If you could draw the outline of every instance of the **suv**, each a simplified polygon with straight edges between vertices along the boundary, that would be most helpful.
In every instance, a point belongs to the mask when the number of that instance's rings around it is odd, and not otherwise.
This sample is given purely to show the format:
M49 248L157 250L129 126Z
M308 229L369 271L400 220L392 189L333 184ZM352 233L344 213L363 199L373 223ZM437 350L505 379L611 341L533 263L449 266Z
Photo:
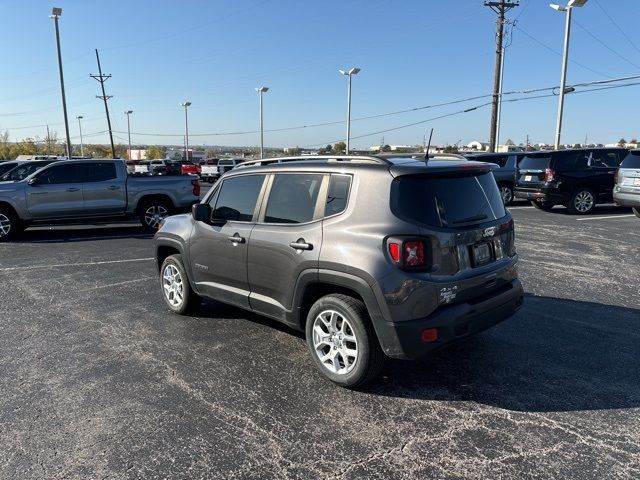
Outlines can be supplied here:
M615 187L613 193L614 202L619 205L628 207L632 207L633 211L636 216L640 217L640 150L631 150L621 164L617 174Z
M514 188L516 176L516 170L520 162L525 155L525 152L511 152L507 153L465 153L464 156L469 160L496 164L499 168L492 171L498 185L504 204L509 205L513 204L514 194Z
M273 159L248 162L226 174L188 214L168 217L155 237L155 254L163 300L171 311L182 314L198 308L202 296L262 314L304 332L313 362L324 376L339 385L351 387L370 381L380 372L384 357L415 359L485 329L512 316L523 303L523 289L517 277L513 219L504 206L487 163L384 156L347 156Z
M577 149L554 151L528 152L521 161L518 170L515 192L515 198L529 199L535 207L544 210L550 210L555 205L565 205L572 214L587 214L593 212L597 203L611 202L617 168L629 150L622 148L598 148L594 149Z

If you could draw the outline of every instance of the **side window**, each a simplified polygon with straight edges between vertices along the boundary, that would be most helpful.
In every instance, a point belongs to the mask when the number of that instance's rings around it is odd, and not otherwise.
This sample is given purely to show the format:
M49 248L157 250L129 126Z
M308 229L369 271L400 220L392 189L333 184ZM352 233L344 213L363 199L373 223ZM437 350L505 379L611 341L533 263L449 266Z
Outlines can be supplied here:
M115 164L111 162L106 163L99 162L89 163L83 165L85 172L84 182L101 182L116 179L117 177L116 168Z
M564 152L558 155L558 163L563 169L570 170L583 170L587 168L589 164L589 160L591 152Z
M264 219L265 223L284 223L295 224L308 222L313 220L320 186L323 176L322 174L276 174L271 189Z
M242 221L247 222L252 221L256 204L264 179L264 175L248 175L231 178L224 181L216 195L217 197L215 206L212 210L212 221Z
M47 184L79 183L82 181L77 164L64 164L51 167L41 173L38 178L42 183Z
M350 189L351 181L351 176L347 175L339 175L335 174L331 175L324 215L327 216L335 215L344 211L346 207Z

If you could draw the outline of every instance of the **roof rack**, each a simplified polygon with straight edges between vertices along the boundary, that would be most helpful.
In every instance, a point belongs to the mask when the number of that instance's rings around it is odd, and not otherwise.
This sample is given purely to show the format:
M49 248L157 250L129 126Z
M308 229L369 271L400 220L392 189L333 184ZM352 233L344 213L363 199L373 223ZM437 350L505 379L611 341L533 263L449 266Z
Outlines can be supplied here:
M261 166L284 163L294 162L317 161L331 162L372 163L388 165L392 163L384 158L375 156L319 156L311 156L297 157L286 157L262 159L254 160L243 162L236 166L236 168L255 166Z

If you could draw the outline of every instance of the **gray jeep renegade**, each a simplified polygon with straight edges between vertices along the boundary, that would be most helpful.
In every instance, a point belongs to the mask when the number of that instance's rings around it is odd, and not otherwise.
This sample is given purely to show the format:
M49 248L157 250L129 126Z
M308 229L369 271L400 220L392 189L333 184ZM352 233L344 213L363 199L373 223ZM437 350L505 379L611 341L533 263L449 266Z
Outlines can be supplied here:
M245 163L222 177L190 214L168 217L155 237L155 251L163 298L170 310L183 315L199 307L202 297L233 305L273 318L305 333L312 360L320 372L331 381L350 388L371 381L380 371L385 357L415 359L483 330L513 315L523 303L523 289L517 277L513 219L503 204L497 185L487 163L394 156L343 156L270 159Z

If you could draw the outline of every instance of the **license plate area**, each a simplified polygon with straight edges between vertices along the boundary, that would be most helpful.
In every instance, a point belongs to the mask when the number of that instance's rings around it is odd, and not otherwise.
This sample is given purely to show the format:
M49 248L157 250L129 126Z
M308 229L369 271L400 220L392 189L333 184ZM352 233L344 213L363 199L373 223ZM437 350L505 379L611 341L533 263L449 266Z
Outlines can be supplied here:
M524 181L527 182L531 182L532 180L532 175L525 175L524 177Z
M636 178L634 178L633 181L633 185L636 186L640 186L640 177Z
M493 260L493 253L492 249L491 244L487 243L480 243L482 244L473 245L471 248L471 258L473 267L477 267L485 265L489 263Z

